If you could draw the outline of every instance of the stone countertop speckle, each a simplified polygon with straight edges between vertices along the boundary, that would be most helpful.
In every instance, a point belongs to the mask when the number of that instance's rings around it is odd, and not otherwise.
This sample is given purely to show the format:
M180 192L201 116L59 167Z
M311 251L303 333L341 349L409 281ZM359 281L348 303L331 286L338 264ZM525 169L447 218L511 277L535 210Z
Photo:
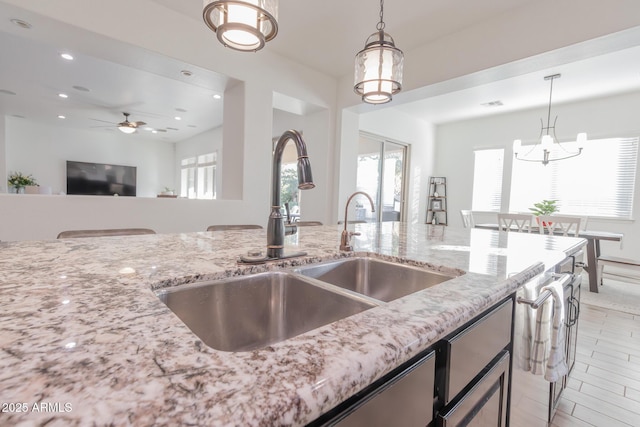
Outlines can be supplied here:
M0 425L84 426L89 425L182 425L251 426L304 425L413 356L493 304L515 291L517 287L576 251L585 243L582 239L395 223L352 225L362 234L353 238L355 253L339 253L340 227L300 227L297 234L286 238L286 250L308 252L306 257L249 266L237 264L238 257L253 249L264 249L267 230L249 230L0 243L0 328ZM203 344L155 295L154 290L194 282L289 267L357 254L366 254L408 263L458 276L453 279L417 293L365 311L260 350L233 353L215 350Z

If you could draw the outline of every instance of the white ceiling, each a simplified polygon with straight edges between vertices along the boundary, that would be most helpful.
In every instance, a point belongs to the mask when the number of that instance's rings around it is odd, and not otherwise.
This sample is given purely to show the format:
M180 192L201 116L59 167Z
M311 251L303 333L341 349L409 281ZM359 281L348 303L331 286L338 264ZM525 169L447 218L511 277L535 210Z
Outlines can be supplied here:
M107 132L118 132L116 124L124 120L123 112L130 113L129 121L145 121L148 125L138 131L138 136L154 140L172 142L180 141L222 124L223 100L213 98L238 82L223 75L103 37L52 20L23 13L16 14L15 8L0 3L0 55L3 59L0 69L0 114L16 117L44 124ZM95 49L89 54L74 51L74 61L66 61L59 56L67 39L76 37L91 37ZM31 29L24 29L9 22L14 18L24 19L33 25ZM183 76L182 70L192 71L191 77ZM59 93L67 93L68 99L58 98ZM145 129L159 130L157 135ZM66 119L59 119L57 115L64 115Z
M0 90L13 91L16 95L0 94L0 113L44 122L61 124L58 114L67 115L63 125L103 131L115 131L106 122L118 123L124 111L131 113L131 121L143 120L153 128L168 130L163 133L142 135L162 141L179 141L222 123L222 101L213 100L212 96L237 82L224 76L108 39L41 17L34 17L33 28L27 31L10 23L8 18L15 18L17 9L0 2L0 54L4 60L0 72ZM640 26L621 35L614 35L586 49L584 44L501 67L428 87L398 96L384 108L395 108L424 120L438 123L546 105L548 101L548 83L542 78L548 74L562 73L563 77L554 83L554 103L575 101L586 98L640 89ZM320 8L309 0L280 0L278 36L264 48L338 78L352 73L354 54L362 48L367 37L374 32L379 18L379 2L371 0L325 0ZM399 48L408 51L532 3L536 0L428 0L394 0L385 3L386 30L392 34ZM59 58L59 41L71 37L91 37L100 48L90 56L76 55L76 60L69 64ZM195 25L202 25L202 0L152 0L151 7L168 8L192 19ZM480 104L500 100L504 106L489 109ZM179 74L182 69L192 70L193 76L188 78ZM57 99L57 93L63 91L71 96L66 100ZM82 86L91 90L83 93L72 86ZM185 120L175 121L175 115L182 115Z

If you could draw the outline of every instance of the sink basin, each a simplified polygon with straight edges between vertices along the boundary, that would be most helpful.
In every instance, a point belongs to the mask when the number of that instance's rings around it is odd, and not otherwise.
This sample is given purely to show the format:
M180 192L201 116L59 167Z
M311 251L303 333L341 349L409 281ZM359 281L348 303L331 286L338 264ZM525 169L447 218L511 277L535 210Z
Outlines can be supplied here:
M454 277L403 264L394 263L366 257L355 257L322 263L296 269L297 273L383 301L388 302L449 280Z
M158 297L206 344L215 349L225 351L249 351L261 348L292 337L376 306L376 304L331 291L312 283L304 277L285 272L270 272L181 286L156 292Z

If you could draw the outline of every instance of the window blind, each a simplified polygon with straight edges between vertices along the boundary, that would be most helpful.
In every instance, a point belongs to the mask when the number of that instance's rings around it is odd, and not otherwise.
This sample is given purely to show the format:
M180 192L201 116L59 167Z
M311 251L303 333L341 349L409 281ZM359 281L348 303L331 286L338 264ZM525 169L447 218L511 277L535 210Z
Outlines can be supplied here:
M550 163L545 166L540 163L514 160L513 167L509 210L513 212L529 212L529 207L544 199L557 200L560 214L627 219L631 219L635 184L638 149L638 138L611 138L586 141L581 156Z
M476 211L499 212L501 207L502 187L504 155L504 149L491 149L487 150L478 150L474 151L474 176L473 187L472 210Z

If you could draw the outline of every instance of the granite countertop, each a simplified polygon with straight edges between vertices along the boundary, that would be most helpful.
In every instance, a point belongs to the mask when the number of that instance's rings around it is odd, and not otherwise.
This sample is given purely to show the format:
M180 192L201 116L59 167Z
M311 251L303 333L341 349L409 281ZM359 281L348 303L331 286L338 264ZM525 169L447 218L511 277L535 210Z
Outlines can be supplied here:
M460 229L438 226L387 223L355 225L362 235L353 238L355 253L339 253L340 226L300 227L296 235L286 237L286 249L306 251L309 256L247 267L237 263L237 257L252 249L264 249L267 230L250 230L0 243L0 301L2 308L0 315L0 425L86 426L90 425L198 425L251 426L304 425L413 356L471 318L513 292L519 286L582 247L584 239ZM361 253L400 260L458 276L439 285L355 315L260 350L236 353L217 351L203 344L156 296L153 290L201 280L214 279L265 271Z

